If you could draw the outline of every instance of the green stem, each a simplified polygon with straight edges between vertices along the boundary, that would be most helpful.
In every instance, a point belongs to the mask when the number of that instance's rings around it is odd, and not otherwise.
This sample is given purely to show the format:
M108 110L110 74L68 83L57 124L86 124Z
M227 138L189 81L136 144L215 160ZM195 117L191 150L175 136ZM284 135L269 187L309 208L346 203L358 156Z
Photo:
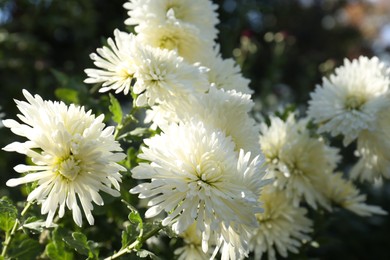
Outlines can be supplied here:
M138 239L128 246L120 250L116 253L111 256L104 259L105 260L110 260L115 259L125 254L130 253L133 251L137 251L138 246L141 245L147 240L157 234L163 227L161 223L160 225L146 234L145 235L145 236L138 238Z
M18 219L16 219L13 227L11 231L12 232L6 232L6 237L4 243L3 242L3 247L1 255L3 258L5 257L11 241L14 235L19 224L19 223Z
M26 214L28 210L33 204L32 202L28 202L22 211L21 214L22 217Z
M119 133L123 126L122 124L118 124L115 128L114 137L115 140L118 140L118 137Z
M3 258L5 257L12 239L14 236L20 223L19 220L20 219L16 219L13 227L11 230L11 232L6 232L6 236L5 240L3 244L3 247L1 255ZM28 202L24 208L21 213L21 217L23 217L26 213L32 204L31 202Z

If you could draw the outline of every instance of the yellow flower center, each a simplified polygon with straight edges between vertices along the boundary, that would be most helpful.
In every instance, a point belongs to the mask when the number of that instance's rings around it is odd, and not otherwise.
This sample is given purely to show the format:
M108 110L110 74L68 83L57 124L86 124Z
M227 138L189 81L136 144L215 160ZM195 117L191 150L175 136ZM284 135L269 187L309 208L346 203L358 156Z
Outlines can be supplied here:
M128 78L132 79L134 75L134 73L132 73L126 64L122 63L120 64L116 67L116 71L119 76L123 78Z
M74 156L71 155L71 156L64 160L59 163L58 167L58 171L62 176L68 180L72 181L76 179L80 172L80 161L75 159Z
M223 168L220 162L212 160L207 160L200 162L201 163L196 166L195 172L196 170L196 174L199 178L198 181L198 185L201 182L210 185L219 181L223 174L222 175Z
M178 47L178 39L173 36L165 36L161 38L159 47L163 49L174 50L176 50Z
M346 109L351 110L360 110L362 106L366 103L366 97L363 95L352 95L346 98L346 100L345 105Z

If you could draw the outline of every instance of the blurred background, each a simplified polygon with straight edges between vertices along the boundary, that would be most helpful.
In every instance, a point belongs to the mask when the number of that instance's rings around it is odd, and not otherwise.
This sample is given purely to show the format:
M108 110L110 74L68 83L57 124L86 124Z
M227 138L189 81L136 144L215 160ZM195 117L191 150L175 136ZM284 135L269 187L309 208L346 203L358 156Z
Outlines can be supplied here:
M322 78L332 72L334 68L342 64L344 58L356 58L361 55L377 56L384 61L390 61L390 0L341 1L332 0L213 0L219 7L219 41L224 58L233 57L241 67L245 77L251 79L251 86L255 91L256 109L265 115L270 112L280 111L286 107L292 106L304 112L310 93ZM126 11L122 6L125 0L0 0L0 114L5 118L16 118L16 107L13 99L22 99L22 88L39 94L45 99L56 99L60 96L66 102L80 103L98 113L108 112L99 105L108 101L106 97L96 93L96 89L81 82L85 79L84 69L93 66L88 56L104 43L107 37L111 37L115 28L127 30L123 22L127 16ZM341 210L323 219L316 220L320 227L314 235L316 243L306 247L303 255L291 255L290 259L390 259L390 222L388 217L361 218ZM17 154L0 151L0 196L8 195L16 199L23 197L17 188L5 189L5 181L15 174L12 167L26 158ZM390 189L387 183L378 188L365 185L360 186L368 195L368 202L380 205L390 212ZM0 147L15 140L15 136L8 129L0 128ZM349 154L342 168L348 168L355 158ZM127 97L120 96L121 101L126 101Z

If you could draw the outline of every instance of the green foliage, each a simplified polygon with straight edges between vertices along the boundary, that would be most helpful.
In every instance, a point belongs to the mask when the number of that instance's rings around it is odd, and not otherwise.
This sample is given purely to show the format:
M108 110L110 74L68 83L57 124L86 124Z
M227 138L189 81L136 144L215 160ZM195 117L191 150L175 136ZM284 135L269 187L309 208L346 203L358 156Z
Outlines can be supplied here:
M134 240L141 240L144 232L143 226L144 226L142 218L139 213L137 209L135 208L130 204L124 201L123 201L131 211L128 216L128 220L130 221L130 224L126 226L124 231L122 233L122 248L125 248L130 245L131 242L134 242ZM141 244L138 244L137 248L135 249L140 249Z
M125 229L122 231L121 240L122 248L125 248L130 245L133 241L137 239L138 235L138 233L135 225L129 224L130 225L126 225Z
M98 259L98 254L97 243L87 239L87 238L83 233L79 232L73 232L71 236L64 236L63 239L69 247L73 248L76 251L80 254L87 256L88 256L88 259Z
M0 229L7 233L10 232L14 225L17 218L18 214L16 207L12 204L12 201L8 198L3 196L0 200Z
M63 88L58 88L55 90L55 94L58 99L63 100L65 103L72 104L70 103L79 104L78 91L73 89Z
M36 259L37 256L41 254L42 250L42 247L37 239L33 239L24 234L18 234L14 239L7 253L8 259Z
M59 227L52 231L51 242L47 244L45 249L45 253L50 259L55 260L67 260L74 259L78 255L82 255L87 257L87 259L98 259L99 255L98 244L95 242L87 239L87 238L83 233L79 232L71 232L63 227Z
M122 111L121 106L118 100L110 93L109 95L110 99L110 104L109 109L112 114L112 120L118 124L118 125L121 124L123 116L123 112Z
M56 247L58 246L54 243L52 242L46 245L45 254L52 260L70 260L74 259L73 256L74 255L70 253L65 251L63 247L62 248Z
M74 259L74 255L72 251L68 250L66 246L66 244L63 239L63 236L66 235L63 229L59 228L56 228L52 233L52 242L48 243L45 249L45 253L50 259L55 260L70 260Z
M138 158L137 157L138 151L133 147L129 147L127 150L127 157L124 165L127 169L131 169L137 165L138 164L137 162Z

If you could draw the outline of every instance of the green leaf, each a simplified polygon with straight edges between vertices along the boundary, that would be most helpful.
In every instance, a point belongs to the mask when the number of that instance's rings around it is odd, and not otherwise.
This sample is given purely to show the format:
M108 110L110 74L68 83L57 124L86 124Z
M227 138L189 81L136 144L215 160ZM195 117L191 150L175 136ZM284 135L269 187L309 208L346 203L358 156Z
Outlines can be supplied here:
M11 200L10 200L6 197L2 197L0 200L0 229L6 232L10 232L13 227L17 218L18 214L16 207L12 204Z
M130 213L128 217L130 221L130 224L126 226L124 231L122 231L122 248L126 247L131 243L138 239L140 235L140 230L142 229L143 225L142 219L138 213L139 212L134 212L134 211Z
M128 219L129 219L131 223L135 224L139 224L138 225L141 230L143 227L143 221L139 213L137 212L139 211L133 211L129 214Z
M133 147L132 146L128 148L127 153L127 158L125 162L125 166L127 169L131 169L137 165L137 155L138 151Z
M46 254L50 259L55 260L73 260L73 255L72 253L65 250L64 247L57 247L56 243L52 242L48 244L47 245L45 251Z
M123 114L120 103L119 102L112 94L109 94L110 98L110 104L109 109L112 114L112 120L118 124L121 124L122 120Z
M46 254L50 259L55 260L70 260L74 258L73 256L73 252L67 250L65 242L63 241L63 237L65 237L66 233L64 229L59 227L55 229L52 233L52 242L51 242L46 246L45 251Z
M73 89L65 88L58 88L55 90L55 94L57 98L65 102L66 103L71 104L69 103L79 104L80 102L79 103L78 91Z
M80 254L88 256L89 255L89 251L87 243L87 239L85 235L79 232L74 232L73 234L72 232L72 237L67 236L63 238L66 243L72 248L76 250Z
M63 240L72 248L76 250L80 254L88 256L88 259L97 259L98 254L97 247L97 243L96 243L92 241L88 241L86 236L83 233L79 232L73 232L71 237L67 236L63 237Z
M9 250L7 254L9 259L36 259L36 258L41 252L41 246L38 241L31 239L26 236L22 236L23 240L21 241L17 241L17 240L12 243L13 245Z
M127 202L123 200L122 199L123 204L124 202L130 210L131 211L128 216L128 218L130 222L130 224L126 226L125 230L122 233L122 248L124 248L130 244L132 242L133 242L141 237L142 237L143 231L143 221L137 209Z
M122 248L123 248L127 247L130 243L134 242L138 237L139 233L138 234L137 227L134 225L130 224L125 227L125 230L122 231L122 241L121 239L122 244Z

